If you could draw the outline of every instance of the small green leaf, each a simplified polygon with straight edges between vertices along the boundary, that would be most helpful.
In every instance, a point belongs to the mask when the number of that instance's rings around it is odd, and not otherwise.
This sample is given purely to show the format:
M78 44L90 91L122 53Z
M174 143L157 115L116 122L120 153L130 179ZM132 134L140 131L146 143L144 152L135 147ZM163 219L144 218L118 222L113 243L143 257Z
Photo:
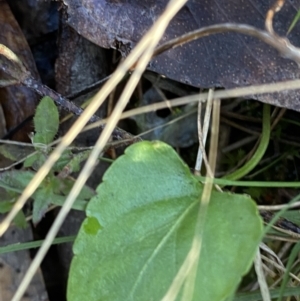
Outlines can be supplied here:
M26 228L28 225L24 214L23 211L19 211L14 220L15 225L20 228ZM0 213L6 213L10 211L14 204L15 200L16 199L13 199L9 201L1 200L0 203Z
M64 195L68 195L72 188L75 182L75 181L68 178L63 178L65 179L60 179L60 185L59 189L62 194ZM78 193L77 199L90 199L95 195L95 191L89 187L85 185L84 185L82 189L79 194Z
M88 217L83 223L73 248L74 255L69 276L68 291L68 301L110 300L114 301L123 300L137 301L150 300L159 301L167 291L188 253L192 243L203 186L191 175L189 169L181 160L172 148L161 142L141 142L127 148L125 155L116 160L105 174L103 182L97 189L98 195L90 200L86 212ZM223 300L234 292L241 278L250 268L262 234L262 222L254 202L247 196L213 191L203 231L202 248L197 271L194 295L192 300L211 301Z
M14 203L15 202L11 200L9 201L1 200L0 203L0 213L6 213L10 211Z
M42 216L46 208L49 204L49 199L51 199L51 203L60 206L64 205L65 195L69 193L75 181L68 179L59 179L53 175L49 174L41 184L37 191L32 196L34 203L37 199L38 204L33 204L36 209L35 215L36 217L35 221L38 221L40 216ZM3 194L5 193L11 197L19 195L29 183L33 177L35 173L30 171L14 170L0 173L0 187L5 190L0 195L4 198ZM85 210L87 202L95 193L92 189L85 185L80 192L72 208L79 210ZM0 201L0 212L4 210L8 210L11 208L10 204L6 202L2 205Z
M23 164L24 167L27 168L32 166L37 159L39 154L38 153L33 155L32 155L27 158L26 159Z
M86 207L88 202L82 199L78 199L78 197L72 206L72 209L83 211L85 211ZM55 195L54 199L53 197L52 200L52 204L59 206L63 206L65 202L66 197L64 196L59 195Z
M17 161L16 157L14 155L10 150L10 149L9 145L3 145L1 146L0 147L0 154L1 154L8 159L12 160L13 161Z
M24 228L23 229L28 227L28 223L27 222L24 214L22 210L20 210L17 214L13 221L14 221L15 225L20 228Z
M25 187L26 187L33 177L34 176L34 172L29 171L13 170L14 171L9 171L1 173L0 176L0 186L9 191L14 191L18 193L21 193Z
M42 152L38 151L37 153L29 157L25 160L23 165L24 165L25 168L30 167L31 167L35 170L37 170L43 165L47 158L46 154Z
M0 186L4 188L9 191L12 191L21 193L24 189L29 183L32 179L35 173L30 171L10 171L1 174L0 179ZM32 198L34 199L33 206L33 222L36 224L40 219L43 215L48 207L48 206L51 201L51 197L55 197L51 191L51 186L48 184L51 183L49 176L43 182L38 190L33 194ZM18 219L20 224L24 224L21 214ZM49 187L50 189L46 189Z
M88 151L79 152L78 154L74 154L72 159L66 164L65 164L64 168L67 169L69 174L73 172L76 172L80 170L80 163L81 163L88 158L91 152L91 150L86 150Z
M50 97L46 96L41 99L41 101L37 107L36 112L34 118L34 125L36 134L34 135L33 142L36 144L41 144L46 145L52 142L58 130L59 124L59 116L57 108L55 105L53 100Z
M35 225L42 219L48 208L51 203L53 197L54 198L55 197L54 192L49 189L43 187L43 188L36 191L32 197L34 198L33 206L32 219L33 224Z
M57 172L61 172L64 167L72 160L74 156L71 151L67 150L62 155L54 165L52 169L52 170Z
M33 147L26 147L18 145L11 144L7 144L5 145L1 145L0 148L0 153L5 157L13 161L17 161L27 156L34 151Z

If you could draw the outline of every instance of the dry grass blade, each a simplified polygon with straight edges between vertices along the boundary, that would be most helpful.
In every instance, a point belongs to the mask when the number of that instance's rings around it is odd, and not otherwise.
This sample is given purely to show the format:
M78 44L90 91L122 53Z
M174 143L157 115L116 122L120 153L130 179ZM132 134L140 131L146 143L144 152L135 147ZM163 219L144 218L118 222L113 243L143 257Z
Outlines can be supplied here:
M261 259L262 259L267 262L274 266L275 267L283 273L283 274L286 273L286 268L283 267L274 261L275 260L270 259L267 257L263 255L261 255ZM295 280L299 283L300 283L300 281L299 277L298 277L294 274L290 272L289 271L289 275Z
M276 35L273 28L273 19L276 13L280 11L283 6L285 2L285 0L277 0L269 10L267 13L265 23L265 27L266 29L271 35L276 36Z
M276 211L288 208L289 209L293 208L297 208L300 207L300 203L299 201L292 204L288 205L285 204L281 205L268 205L270 206L262 205L258 206L258 209L261 210Z
M300 50L296 47L291 44L287 38L279 37L277 35L273 35L266 31L260 30L252 26L244 24L226 23L204 27L169 41L162 45L157 48L154 55L158 55L168 50L179 46L194 40L214 34L222 33L227 32L234 32L243 34L251 36L257 38L262 41L276 49L284 57L293 60L299 64L300 62Z
M17 70L17 68L10 70L10 68L5 68L5 71L9 74L16 79L18 78L18 74L21 73L26 73L26 69L22 62L20 60L9 48L2 44L0 44L0 55L3 55L5 58L14 63L18 66L19 70Z
M283 268L284 266L281 260L280 259L273 250L268 247L267 245L262 242L261 242L259 246L260 249L266 252L270 255L274 257L277 260L278 264L282 266Z
M208 181L205 183L202 196L195 228L195 232L192 246L190 250L168 290L164 297L163 296L162 301L171 301L175 300L183 284L185 283L182 300L191 300L194 290L196 272L200 255L202 244L202 234L204 226L206 214L213 185L212 177L208 173L207 175ZM220 100L214 100L212 124L211 141L209 155L209 164L213 173L215 169L219 131L220 104Z
M254 264L255 270L257 275L258 281L260 288L263 300L264 301L271 301L270 293L266 281L262 265L260 250L258 249L255 257Z
M200 175L201 168L202 164L202 159L206 156L205 152L205 148L207 136L209 128L211 111L213 102L213 91L214 90L210 89L208 94L208 98L205 113L203 124L203 128L202 130L201 121L201 101L199 101L198 120L198 135L199 145L197 157L195 167L195 173L196 175Z
M195 111L196 110L191 110L191 111L184 114L169 121L165 123L152 128L137 135L134 137L142 137L147 134L152 132L160 128L163 128L175 123L183 119L188 117L194 113ZM121 120L123 115L123 113L120 118Z
M291 90L295 90L300 89L300 79L296 79L294 80L286 81L260 85L255 85L247 87L237 88L232 89L215 91L214 93L214 97L220 99L226 99L257 95L261 94L278 92ZM165 102L160 102L127 111L123 113L120 117L120 119L123 119L157 110L166 108L167 106ZM168 104L173 107L192 103L201 101L202 102L206 101L208 97L208 93L203 93L199 94L193 95L178 98L170 100ZM84 130L89 130L98 127L98 126L107 123L107 118L102 120L86 126Z

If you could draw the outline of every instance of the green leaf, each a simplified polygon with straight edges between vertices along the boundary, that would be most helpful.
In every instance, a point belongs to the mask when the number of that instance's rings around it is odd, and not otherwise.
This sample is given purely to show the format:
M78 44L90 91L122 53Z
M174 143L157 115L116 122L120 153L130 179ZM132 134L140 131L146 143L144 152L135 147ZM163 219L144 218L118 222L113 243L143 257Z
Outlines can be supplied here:
M88 202L82 199L78 199L78 197L72 206L72 209L83 211L85 211L86 207ZM65 202L66 198L65 196L55 195L56 196L52 198L52 204L59 206L63 206Z
M46 96L41 99L41 101L37 107L36 112L34 118L34 125L36 134L34 135L33 142L36 144L41 144L46 145L52 142L58 130L59 124L59 116L57 108L55 105L53 100L50 97Z
M139 300L160 300L164 296L181 266L190 249L195 229L195 225L203 186L191 175L189 169L181 160L173 149L164 143L156 142L141 142L127 148L125 155L116 160L105 174L103 182L97 189L98 195L91 199L86 209L87 217L81 227L73 248L74 254L69 277L68 301L103 300ZM213 191L204 229L201 254L197 271L193 300L210 301L223 300L234 292L242 276L250 267L262 234L262 223L255 204L248 196Z
M65 179L60 179L60 185L59 189L62 194L67 195L68 195L72 188L75 182L74 180L67 178L63 178ZM77 197L77 199L90 199L95 195L95 191L86 185L84 185L81 190Z
M34 151L33 147L26 147L18 145L11 144L7 144L5 145L1 145L0 148L0 153L5 157L13 161L17 161L27 156Z
M15 225L20 228L24 228L23 229L28 227L28 223L27 222L24 214L22 210L20 210L17 214L13 221L14 221Z
M8 191L13 191L19 193L21 193L31 180L34 176L34 172L29 171L13 170L14 171L9 171L1 173L0 176L0 187L2 187Z
M42 183L39 188L32 196L33 200L34 198L33 207L32 220L35 225L41 220L48 208L50 204L60 202L63 198L62 206L66 197L61 197L60 193L68 195L75 181L68 179L60 179L50 174L46 178ZM94 191L85 185L81 190L77 198L77 204L74 204L75 207L79 204L85 208L86 202L82 203L84 199L89 199L94 195Z
M15 156L10 150L10 146L8 145L4 145L0 146L0 155L1 153L4 157L13 161L17 161L16 157Z
M26 228L28 225L24 214L22 210L20 211L19 211L14 219L14 222L17 227L22 228ZM16 199L13 199L9 201L3 200L0 201L0 213L6 213L10 211L14 204L15 200Z
M51 174L49 174L41 184L31 198L33 199L33 215L32 219L34 224L36 224L40 221L50 204L55 204L61 206L65 203L65 195L69 193L75 181L68 179L60 179ZM24 189L32 179L35 174L34 172L28 171L15 170L1 173L0 176L0 187L1 187L11 194L21 194ZM72 208L79 210L83 210L86 208L87 200L94 196L94 192L92 189L85 185L80 192ZM4 201L0 203L0 212L6 212L11 209L13 203ZM21 214L19 217L19 225L24 225Z
M54 192L49 189L45 188L36 191L32 197L34 198L33 206L32 219L33 224L36 225L42 219L46 212L50 204L51 204L52 198L55 198Z
M44 164L47 159L47 157L45 153L39 151L33 155L29 156L24 162L24 164L23 164L25 168L31 167L35 170L37 170Z
M72 160L74 156L70 150L68 150L64 152L63 153L58 160L54 165L52 168L52 170L57 172L61 172L64 167Z
M77 154L73 154L72 159L65 163L65 164L61 169L63 174L65 169L66 171L69 175L70 174L73 172L76 172L80 170L80 164L88 158L91 152L91 150L85 150L87 151L80 152ZM62 169L65 168L64 169L63 171Z
M10 211L13 206L14 202L14 200L6 201L8 200L1 200L0 203L0 213L6 213Z

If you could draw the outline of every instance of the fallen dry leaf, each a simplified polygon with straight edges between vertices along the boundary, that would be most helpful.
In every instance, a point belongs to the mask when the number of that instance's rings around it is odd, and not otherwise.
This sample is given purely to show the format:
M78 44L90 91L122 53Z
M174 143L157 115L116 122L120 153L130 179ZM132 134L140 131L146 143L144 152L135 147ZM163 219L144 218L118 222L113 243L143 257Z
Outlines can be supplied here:
M274 82L297 78L300 74L298 66L292 61L283 58L272 48L252 37L231 33L225 33L204 38L166 52L152 60L149 66L150 70L163 74L172 79L198 87L206 88L217 87L227 88ZM124 56L132 49L161 13L168 2L167 0L146 0L142 2L135 0L131 1L121 0L116 1L100 0L63 0L67 10L67 22L79 33L91 41L103 47L110 48L117 48ZM206 26L220 23L231 22L250 24L260 29L264 29L264 22L266 13L274 1L246 0L242 1L232 0L219 0L209 1L195 0L188 2L171 23L165 34L161 43L193 30ZM280 36L285 34L300 5L300 0L287 1L282 10L274 17L274 29ZM299 91L289 91L288 93L268 94L256 97L260 100L275 105L300 111ZM299 23L289 36L292 43L299 45L299 31L300 27Z
M10 87L0 88L0 104L3 110L6 122L7 132L13 129L28 117L34 114L35 109L38 99L35 93L30 89L20 86L15 85ZM12 50L17 55L36 78L39 78L31 52L26 40L6 1L0 1L0 42ZM29 127L24 128L24 130L18 132L10 138L21 141L28 141L28 133L31 131L30 124ZM1 72L0 74L1 78L3 75Z

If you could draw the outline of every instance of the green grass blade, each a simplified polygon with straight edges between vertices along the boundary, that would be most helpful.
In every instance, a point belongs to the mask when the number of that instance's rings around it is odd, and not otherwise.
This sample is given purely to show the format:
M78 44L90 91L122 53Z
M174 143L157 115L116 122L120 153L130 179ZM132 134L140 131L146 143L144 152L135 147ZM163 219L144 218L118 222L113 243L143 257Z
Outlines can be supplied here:
M16 251L28 250L29 249L36 248L41 246L44 240L39 240L35 241L22 243L18 243L9 245L2 247L0 247L0 254L8 253ZM67 237L62 237L54 239L53 244L52 242L53 245L58 244L70 242L72 242L75 240L76 236L65 236Z

